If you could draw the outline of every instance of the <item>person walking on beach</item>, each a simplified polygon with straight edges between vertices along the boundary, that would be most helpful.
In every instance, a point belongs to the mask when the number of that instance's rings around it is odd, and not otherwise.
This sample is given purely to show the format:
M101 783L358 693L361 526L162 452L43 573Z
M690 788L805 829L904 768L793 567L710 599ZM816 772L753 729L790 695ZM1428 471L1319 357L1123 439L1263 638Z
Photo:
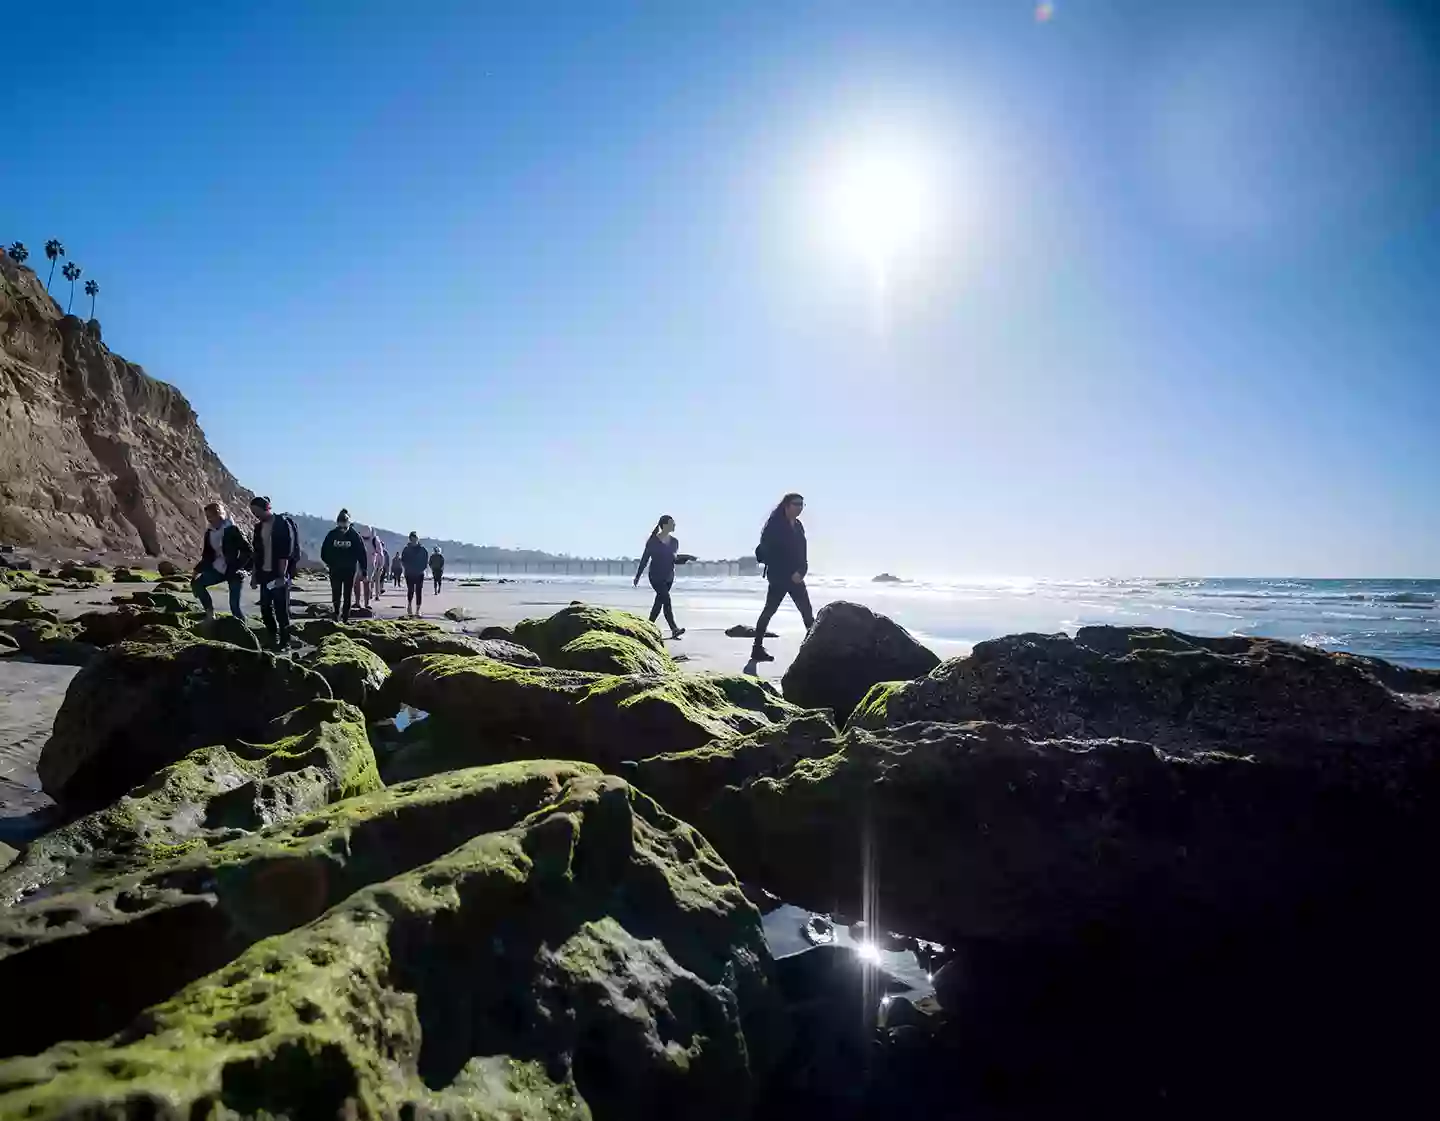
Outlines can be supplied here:
M675 566L694 559L692 555L679 553L678 539L672 536L676 520L668 514L661 516L646 543L632 584L636 587L648 564L650 584L656 595L649 617L653 624L663 611L673 639L679 639L686 631L678 626L674 616L671 597Z
M206 620L213 618L214 606L208 588L220 583L228 584L230 610L234 617L244 619L242 596L246 573L252 562L252 550L242 531L228 518L224 505L212 501L203 508L209 526L202 537L201 559L195 566L192 589L203 609Z
M406 581L407 591L407 615L420 616L424 584L429 558L429 552L419 541L416 533L412 530L408 536L408 541L401 553L401 561Z
M368 611L370 607L370 589L367 569L358 567L353 576L353 598L357 607L362 606ZM363 552L368 561L373 545L373 527L367 529L362 526L357 528L360 538Z
M252 539L252 551L255 559L252 585L260 590L260 609L270 649L288 650L290 639L289 596L290 584L299 555L299 536L294 521L287 515L276 516L272 511L270 498L257 495L250 503L251 512L257 520Z
M434 594L438 595L441 590L445 560L443 556L441 548L437 545L430 554L428 564L434 579Z
M397 590L402 584L403 568L401 553L397 552L394 556L391 562L390 575Z
M378 598L384 594L386 575L389 563L389 557L383 542L377 530L372 532L373 550L371 555L370 576L373 595Z
M321 560L329 569L334 617L345 623L349 623L353 591L358 571L361 579L365 579L367 564L365 544L351 523L348 510L342 508L336 518L336 525L327 534L321 547Z
M756 635L752 653L752 662L773 661L774 657L764 649L763 640L768 626L786 595L790 596L799 610L807 631L813 626L814 617L804 580L808 570L807 547L804 528L798 517L804 508L804 497L797 493L786 494L771 513L763 529L761 540L755 552L756 559L765 566L768 586L765 604L756 626Z

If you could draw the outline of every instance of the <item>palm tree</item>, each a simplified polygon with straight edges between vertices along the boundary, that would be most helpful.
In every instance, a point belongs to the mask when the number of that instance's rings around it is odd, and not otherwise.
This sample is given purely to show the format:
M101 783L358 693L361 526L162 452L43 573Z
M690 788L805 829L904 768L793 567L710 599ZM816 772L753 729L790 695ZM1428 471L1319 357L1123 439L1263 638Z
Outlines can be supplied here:
M82 275L82 268L73 262L67 262L62 271L62 275L71 282L70 299L67 304L66 315L70 314L70 309L73 304L74 286L74 282Z
M45 249L46 255L51 263L50 273L47 279L47 293L52 280L56 261L65 256L65 249L62 243L57 239L51 239L46 242Z
M28 259L29 253L28 249L23 243L15 242L9 246L7 252L9 257L18 263L23 263Z
M94 320L95 304L95 299L101 288L94 279L86 280L84 287L85 293L91 298L92 304L90 319Z

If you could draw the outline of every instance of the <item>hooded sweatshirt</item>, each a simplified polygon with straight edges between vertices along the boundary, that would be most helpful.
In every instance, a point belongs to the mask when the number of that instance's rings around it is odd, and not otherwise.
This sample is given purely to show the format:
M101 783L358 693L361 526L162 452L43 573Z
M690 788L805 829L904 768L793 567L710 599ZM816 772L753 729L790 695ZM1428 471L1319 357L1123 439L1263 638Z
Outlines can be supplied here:
M363 573L368 571L367 551L364 542L351 524L343 529L338 526L331 529L324 539L321 551L321 560L330 570L344 573L354 573L357 568Z
M414 577L425 575L428 567L429 553L425 546L417 542L413 544L407 544L401 554L401 562L406 575Z

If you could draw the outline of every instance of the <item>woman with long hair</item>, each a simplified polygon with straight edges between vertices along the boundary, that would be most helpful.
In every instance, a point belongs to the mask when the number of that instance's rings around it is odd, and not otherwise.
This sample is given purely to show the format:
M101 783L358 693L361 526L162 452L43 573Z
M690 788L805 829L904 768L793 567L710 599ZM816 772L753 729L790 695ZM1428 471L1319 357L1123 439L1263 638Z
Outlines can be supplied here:
M768 585L765 604L755 628L756 632L751 661L773 661L774 657L764 649L763 640L768 626L786 595L790 596L799 610L807 631L813 626L814 616L804 579L808 570L807 546L804 528L798 517L805 506L803 495L791 493L785 495L769 516L762 531L761 541L756 550L756 559L764 565Z
M694 559L692 555L679 553L678 539L672 536L676 521L669 515L662 515L646 542L633 583L636 587L648 564L650 584L656 593L649 620L654 622L663 611L673 639L679 639L686 631L677 626L672 607L671 596L675 566Z

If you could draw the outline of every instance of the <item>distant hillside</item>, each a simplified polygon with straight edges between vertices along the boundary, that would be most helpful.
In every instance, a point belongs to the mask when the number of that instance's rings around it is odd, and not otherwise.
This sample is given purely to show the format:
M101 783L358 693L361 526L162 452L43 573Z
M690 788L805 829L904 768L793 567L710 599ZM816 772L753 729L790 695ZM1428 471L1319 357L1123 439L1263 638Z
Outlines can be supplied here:
M516 563L563 560L567 557L542 551L508 549L495 546L477 545L445 539L438 539L421 534L421 541L431 550L438 544L449 563ZM291 514L300 532L302 550L306 556L318 559L324 537L334 525L334 519L305 514ZM388 550L393 554L403 547L407 540L407 534L380 528L376 530Z

